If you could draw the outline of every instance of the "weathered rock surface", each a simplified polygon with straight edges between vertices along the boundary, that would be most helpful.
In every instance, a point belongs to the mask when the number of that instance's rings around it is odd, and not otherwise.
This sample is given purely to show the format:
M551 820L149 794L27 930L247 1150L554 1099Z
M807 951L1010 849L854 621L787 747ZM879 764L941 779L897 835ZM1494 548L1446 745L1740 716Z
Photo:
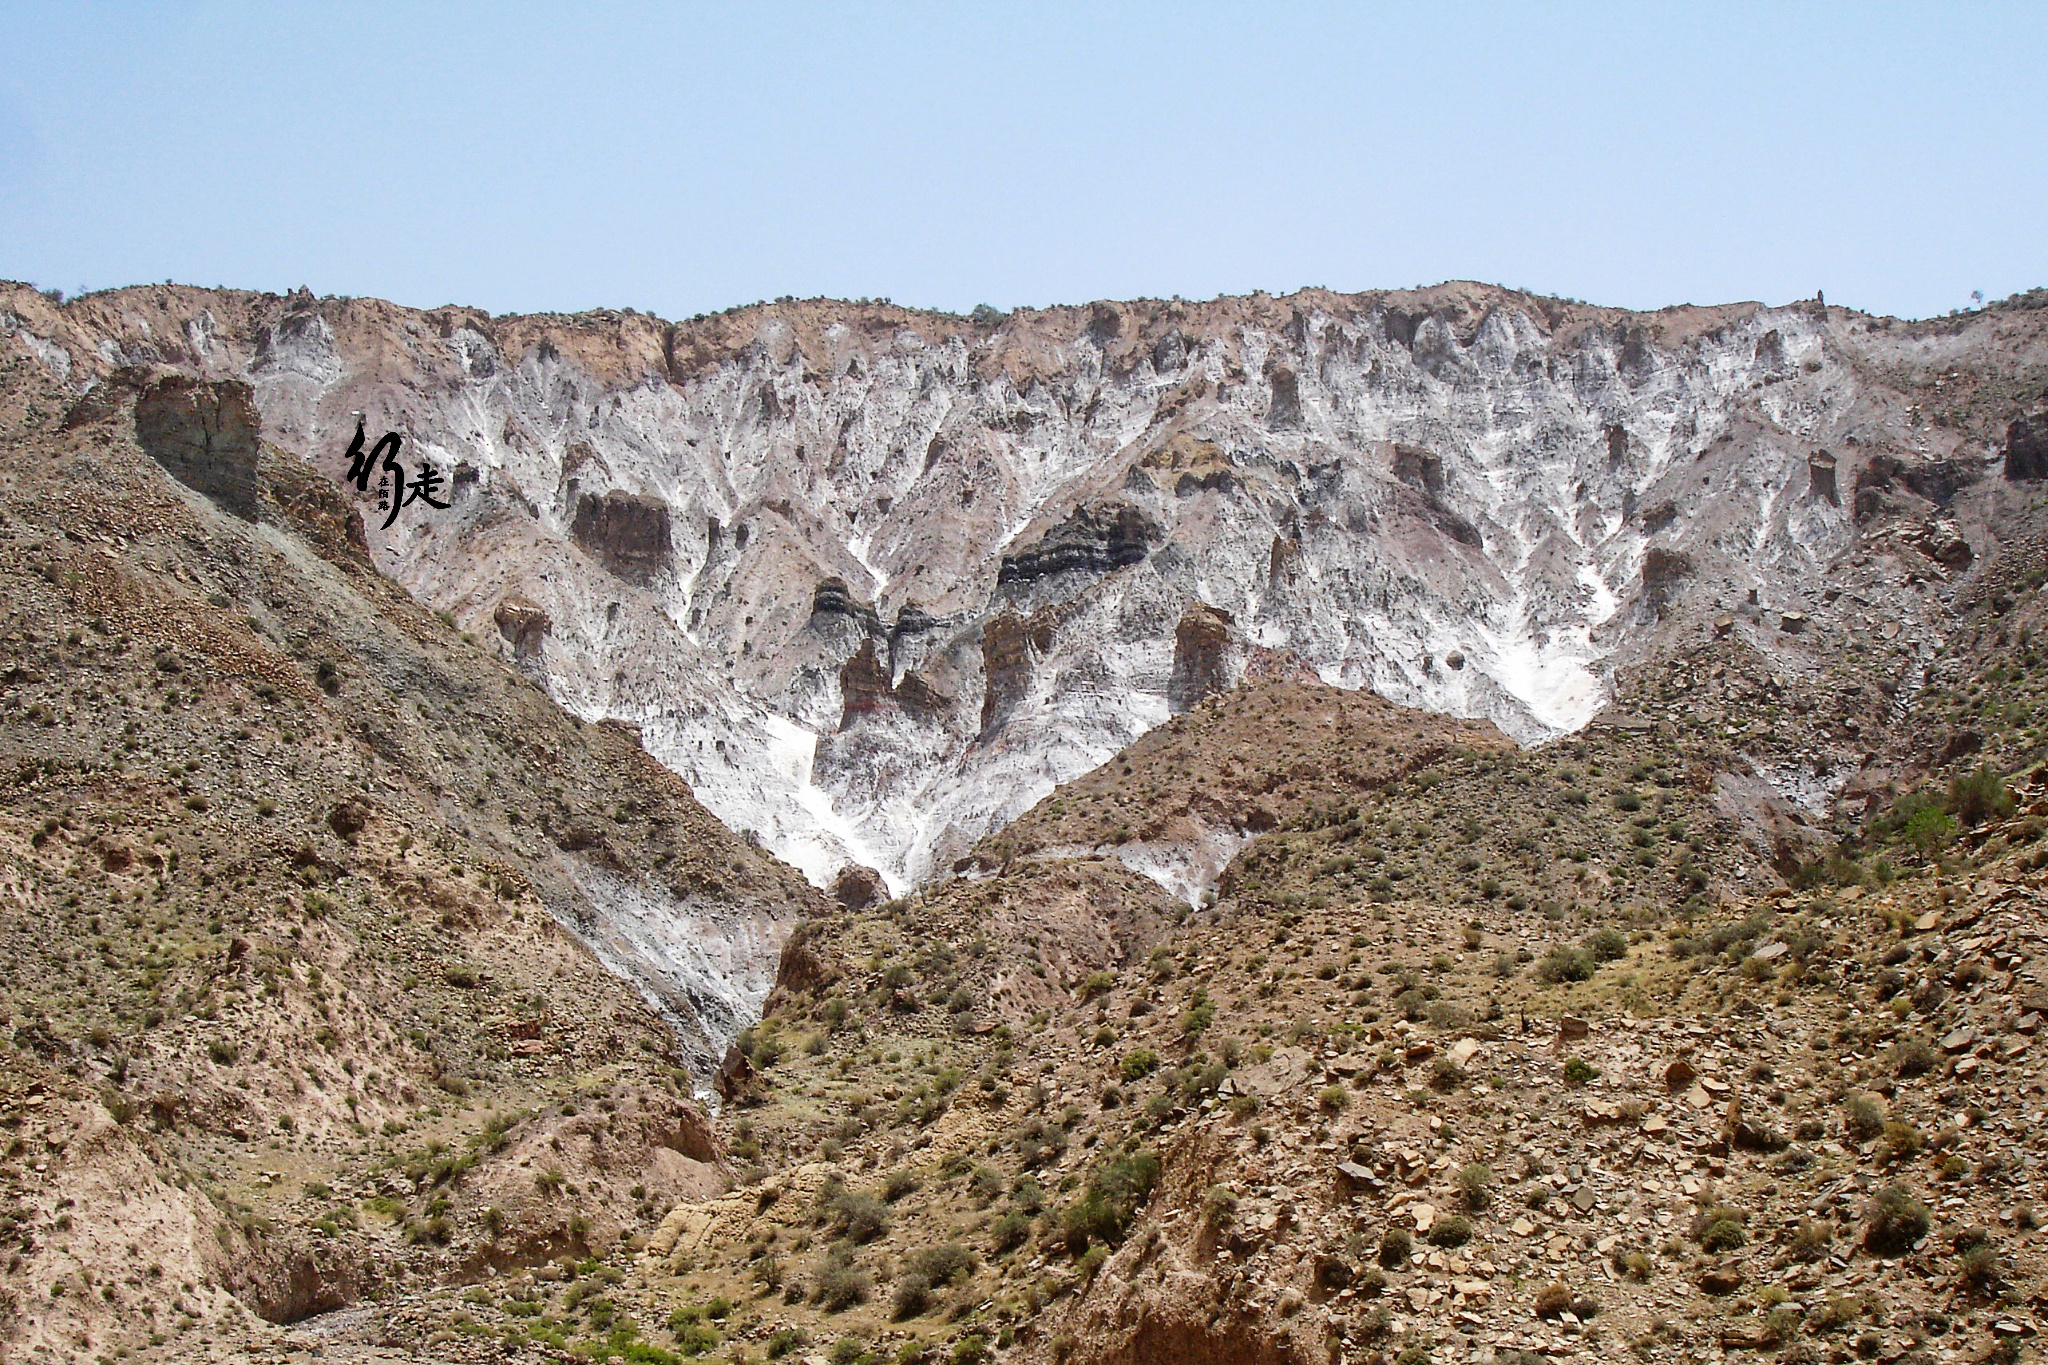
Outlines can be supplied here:
M135 436L145 452L180 482L215 500L221 507L246 521L257 517L257 467L261 421L248 384L237 380L209 382L185 374L164 374L145 384L134 405Z
M2038 311L1993 309L1960 324L1905 324L1814 306L1681 308L1643 316L1459 283L1421 291L1116 304L1015 313L997 325L876 305L786 302L673 325L638 313L497 319L473 310L161 288L97 295L58 309L26 289L9 294L7 330L75 387L129 363L248 383L266 436L332 475L358 408L458 477L454 509L366 533L377 566L505 651L578 715L623 719L725 819L797 863L822 887L846 861L879 868L898 889L932 876L1061 782L1107 759L1220 673L1179 637L1191 605L1227 614L1245 651L1284 650L1328 682L1495 723L1524 741L1575 729L1601 710L1620 668L1745 605L1807 624L1754 642L1789 670L1809 669L1875 613L1893 627L1902 673L1930 657L1945 599L1851 571L1896 517L1930 529L1910 542L1922 573L1962 574L1987 551L1985 470L2001 448L2024 471L2035 427L2011 423L1987 377L2039 353ZM1762 775L1803 804L1839 768ZM495 613L516 592L551 625L505 634Z

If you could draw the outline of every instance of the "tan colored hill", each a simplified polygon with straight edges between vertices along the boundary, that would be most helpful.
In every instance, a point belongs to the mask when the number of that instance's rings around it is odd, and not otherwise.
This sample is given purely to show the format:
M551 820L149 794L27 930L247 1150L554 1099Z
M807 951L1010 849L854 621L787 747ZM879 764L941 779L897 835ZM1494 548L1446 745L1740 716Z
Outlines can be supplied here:
M542 320L220 291L125 290L66 305L11 291L0 434L0 760L15 781L0 809L0 1314L10 1358L227 1360L275 1350L363 1360L794 1360L806 1365L1527 1362L1537 1358L2017 1361L2043 1332L2038 1126L2047 810L2039 704L2041 299L1917 325L1800 305L1624 314L1463 285L1415 293L1098 306L984 321L795 301L675 326L629 313ZM383 535L334 486L337 428L358 405L399 422L461 475L460 518ZM774 846L840 857L866 845L934 873L917 893L836 908L698 804L687 781ZM1608 704L1593 725L1531 747L1319 677L1495 719L1530 740Z
M2032 1112L2048 1086L2034 1047L2048 1009L2040 836L2048 826L2048 789L2025 779L1939 792L1922 808L1901 788L1842 846L1776 873L1777 847L1743 828L1721 781L1743 756L1660 725L1608 725L1530 752L1480 742L1442 748L1427 717L1379 716L1376 783L1351 780L1360 745L1331 743L1329 721L1351 705L1291 682L1224 694L1035 811L1004 858L922 895L816 921L793 942L767 1016L727 1076L737 1189L672 1210L640 1258L588 1288L539 1282L494 1302L418 1299L401 1310L408 1341L452 1349L451 1321L484 1353L549 1341L578 1350L869 1361L1248 1362L1530 1361L1624 1352L1647 1362L1713 1358L2022 1360L2041 1328L2043 1214ZM1058 856L1048 829L1089 844L1119 808L1172 809L1249 749L1281 773L1309 753L1294 807L1236 854L1211 906L1192 910L1108 855ZM1387 896L1334 854L1371 837L1414 871ZM1702 721L1741 722L1741 692ZM1590 844L1585 863L1550 846ZM1546 854L1514 861L1525 836Z
M729 1033L717 999L645 998L599 960L630 966L632 946L576 936L598 894L754 925L771 964L779 931L818 904L800 878L721 828L623 727L583 724L373 571L357 517L331 485L254 440L246 391L145 373L100 387L81 405L31 361L11 358L0 373L0 766L9 776L0 811L0 1223L0 1349L11 1358L109 1358L156 1344L169 1355L408 1286L466 1282L562 1254L590 1255L647 1229L674 1199L724 1187L722 1149L692 1097Z

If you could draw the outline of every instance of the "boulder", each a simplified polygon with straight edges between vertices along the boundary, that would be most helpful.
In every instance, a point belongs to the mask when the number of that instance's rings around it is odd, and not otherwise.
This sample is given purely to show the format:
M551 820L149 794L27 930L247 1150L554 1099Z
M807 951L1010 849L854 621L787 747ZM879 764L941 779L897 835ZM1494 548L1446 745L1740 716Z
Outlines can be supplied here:
M365 829L369 815L367 807L357 801L344 801L333 807L328 814L327 823L336 836L346 841L352 841Z
M1951 568L1966 568L1974 559L1974 551L1952 518L1939 518L1930 522L1914 536L1914 543L1933 560Z
M729 1045L715 1074L714 1083L721 1097L729 1101L736 1097L752 1078L753 1069L747 1056L735 1045Z
M1691 556L1682 552L1656 547L1646 553L1641 572L1645 599L1653 609L1661 610L1673 600L1682 584L1695 574L1695 564Z
M552 623L546 611L524 594L514 593L502 599L494 610L493 619L504 639L512 646L516 658L529 659L538 653L544 639L551 631Z
M1731 1264L1709 1266L1699 1275L1697 1283L1702 1292L1710 1295L1724 1296L1738 1291L1744 1282L1743 1272L1738 1266Z
M882 874L874 869L858 864L848 864L840 869L833 882L832 895L845 910L858 911L888 898L888 889Z
M1836 457L1826 451L1818 451L1809 457L1809 496L1826 500L1831 503L1839 503Z

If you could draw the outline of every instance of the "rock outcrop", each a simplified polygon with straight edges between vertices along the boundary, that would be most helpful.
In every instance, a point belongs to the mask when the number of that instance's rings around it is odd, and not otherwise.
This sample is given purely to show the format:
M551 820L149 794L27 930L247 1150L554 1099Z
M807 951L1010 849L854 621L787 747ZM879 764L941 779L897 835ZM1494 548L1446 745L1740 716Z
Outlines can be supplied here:
M980 725L982 733L991 733L1030 690L1034 658L1050 652L1054 638L1053 622L1036 616L1025 617L1012 610L1002 610L985 622L982 632L983 671L985 686Z
M1168 706L1177 714L1187 711L1205 698L1222 692L1231 685L1231 616L1222 610L1198 602L1189 604L1176 627L1173 666L1167 689Z
M196 380L247 383L267 441L334 479L358 409L462 482L450 510L352 530L366 560L513 660L578 715L623 720L722 817L826 884L849 860L879 869L899 888L935 875L1039 797L1159 725L1193 692L1179 627L1190 600L1227 612L1245 651L1279 650L1331 683L1494 723L1524 742L1572 731L1602 709L1619 669L1759 600L1810 617L1806 631L1767 633L1791 668L1867 616L1903 677L1945 607L1901 586L1912 572L1965 575L1994 547L1982 527L2009 482L1979 477L2002 440L2013 476L2025 480L2037 439L1987 380L2037 343L2038 309L1944 321L1941 371L1926 368L1932 328L1809 306L1736 305L1635 314L1463 283L1413 291L1112 303L962 319L881 305L783 302L680 323L619 311L547 318L163 287L99 294L62 306L17 289L0 312L25 363L64 373L78 421L91 421L89 386L145 352ZM1891 577L1885 556L1942 517L1958 529ZM496 618L514 593L547 618L543 641ZM174 357L158 343L180 333L208 341Z
M1653 610L1661 611L1670 604L1686 580L1694 574L1695 566L1690 555L1660 547L1652 547L1645 556L1642 577L1645 600Z
M2007 427L2003 460L2003 472L2006 479L2015 481L2048 479L2048 409L2026 413L2011 422Z
M598 495L582 495L577 502L571 533L576 542L617 576L635 581L647 581L668 567L672 554L669 507L655 498L613 491Z
M258 515L258 464L261 423L248 383L237 380L210 381L168 372L148 381L134 402L135 437L146 453L181 483L208 497L240 519L254 521Z
M1143 561L1162 534L1161 528L1134 506L1124 503L1082 505L1030 547L1004 556L996 578L999 584L1028 584L1060 573L1105 574Z
M493 612L493 619L504 639L512 646L515 658L523 662L537 656L553 624L544 609L522 594L514 593L501 600Z
M1831 503L1840 503L1837 481L1837 459L1827 451L1819 451L1808 457L1809 476L1808 491L1810 496L1824 499Z

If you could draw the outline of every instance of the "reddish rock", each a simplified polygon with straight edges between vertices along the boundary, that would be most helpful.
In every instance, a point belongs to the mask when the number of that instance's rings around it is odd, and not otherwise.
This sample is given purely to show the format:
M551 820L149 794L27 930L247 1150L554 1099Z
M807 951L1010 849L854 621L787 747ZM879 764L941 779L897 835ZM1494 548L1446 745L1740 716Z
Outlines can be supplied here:
M516 656L529 657L538 652L545 636L551 632L552 623L545 610L522 594L514 593L501 600L494 611L493 619L503 637L513 648Z
M1738 1290L1744 1282L1744 1275L1740 1268L1731 1264L1713 1266L1702 1271L1698 1279L1699 1288L1706 1294L1720 1296L1731 1294Z
M1188 604L1176 628L1174 659L1167 690L1170 709L1177 714L1185 712L1205 698L1226 690L1230 685L1230 655L1232 616L1227 611L1198 602Z
M1054 633L1050 613L1042 612L1026 617L1006 608L990 619L983 628L982 640L985 686L981 725L984 734L994 729L1030 691L1034 659L1051 650Z
M359 802L345 801L332 808L327 818L328 825L339 838L352 842L366 826L369 815L368 809Z
M888 889L881 873L871 868L856 864L849 864L838 871L831 889L833 896L843 908L849 911L857 911L888 898Z

